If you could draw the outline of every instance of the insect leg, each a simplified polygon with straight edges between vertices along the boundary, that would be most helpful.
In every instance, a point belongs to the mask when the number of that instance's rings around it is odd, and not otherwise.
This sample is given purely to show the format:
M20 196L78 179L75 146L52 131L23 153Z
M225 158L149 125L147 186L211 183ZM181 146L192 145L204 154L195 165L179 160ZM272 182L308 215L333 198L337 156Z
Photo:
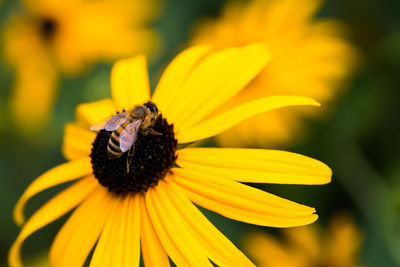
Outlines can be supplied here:
M152 128L148 128L144 131L141 132L145 135L149 134L158 135L162 135L162 133L156 131Z
M133 145L131 147L128 152L127 159L127 165L126 163L127 169L127 173L131 172L130 171L130 164L132 160L134 153L135 148L135 144L133 142Z

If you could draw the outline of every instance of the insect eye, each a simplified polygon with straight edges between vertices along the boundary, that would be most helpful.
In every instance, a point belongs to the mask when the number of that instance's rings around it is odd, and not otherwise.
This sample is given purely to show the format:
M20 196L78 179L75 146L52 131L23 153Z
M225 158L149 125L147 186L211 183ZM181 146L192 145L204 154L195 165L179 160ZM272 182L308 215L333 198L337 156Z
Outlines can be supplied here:
M157 109L156 105L149 101L150 102L148 102L143 105L146 106L150 111L150 112L154 113L158 113L158 107Z

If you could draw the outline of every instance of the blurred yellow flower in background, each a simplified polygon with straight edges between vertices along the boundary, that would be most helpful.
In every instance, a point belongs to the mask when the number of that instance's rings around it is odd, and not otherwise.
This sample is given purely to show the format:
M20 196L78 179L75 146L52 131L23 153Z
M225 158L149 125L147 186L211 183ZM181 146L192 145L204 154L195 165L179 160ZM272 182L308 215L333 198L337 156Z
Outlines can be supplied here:
M6 27L4 35L4 49L6 59L15 70L15 79L10 98L10 111L20 129L30 132L40 129L47 120L51 112L57 93L57 82L60 72L64 74L73 75L80 73L91 64L99 62L109 62L119 58L133 55L142 52L150 52L154 50L156 41L156 34L146 27L147 22L154 17L157 9L156 0L145 1L137 0L102 0L96 1L74 0L23 0L24 11L10 18ZM28 111L29 120L25 119Z
M253 232L246 236L244 243L245 250L251 259L253 259L257 266L266 267L306 267L319 266L342 267L352 267L361 266L358 262L358 255L360 251L362 240L360 231L351 216L347 213L337 214L331 218L327 227L322 229L320 225L316 224L282 230L283 236L282 240L272 236L264 232Z
M275 227L291 227L312 223L318 218L314 209L276 196L242 183L323 184L330 182L332 172L329 167L320 161L294 153L267 149L194 148L186 145L213 136L254 115L279 108L297 105L319 106L317 102L307 97L291 96L277 96L261 98L225 111L221 114L212 116L213 111L233 97L261 71L269 61L270 54L263 44L254 44L242 47L234 47L215 51L212 47L205 45L196 46L184 51L173 60L163 73L154 93L151 97L145 56L118 61L114 66L111 75L112 98L80 105L77 109L77 122L66 124L63 151L69 161L50 170L39 177L27 188L15 207L14 220L23 227L9 253L10 266L21 266L20 251L23 242L31 234L75 208L70 217L58 233L50 250L50 262L52 266L82 266L94 246L94 252L90 266L139 266L141 252L146 266L169 266L168 255L177 266L212 266L210 260L220 266L253 266L249 259L211 223L192 202L229 218L253 224ZM131 164L127 164L127 152L117 159L110 159L107 151L111 130L102 130L97 133L88 129L97 122L132 106L144 104L158 107L159 114L152 129L160 134L143 134L139 131ZM69 181L76 181L37 210L25 224L22 210L29 199L44 190Z
M339 22L331 19L314 19L313 17L320 7L322 0L255 0L246 4L236 2L230 3L226 6L222 15L218 20L208 19L201 22L195 30L191 44L209 44L219 47L248 44L256 41L263 42L270 48L272 55L271 62L251 84L231 101L232 106L257 98L276 94L295 95L302 95L311 97L324 104L332 100L337 94L342 81L347 77L355 62L355 51L346 40L341 37L344 32ZM260 146L281 144L290 142L299 137L305 129L299 119L300 114L317 114L312 110L300 108L295 110L280 110L257 116L243 122L226 132L218 136L218 141L224 145L256 145Z

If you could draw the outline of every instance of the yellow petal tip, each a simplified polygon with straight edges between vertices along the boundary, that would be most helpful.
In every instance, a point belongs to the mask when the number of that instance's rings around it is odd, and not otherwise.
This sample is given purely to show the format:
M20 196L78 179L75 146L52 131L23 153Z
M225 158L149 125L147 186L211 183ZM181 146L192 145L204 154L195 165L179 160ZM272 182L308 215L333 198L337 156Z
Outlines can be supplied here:
M125 58L118 60L114 63L114 66L123 64L127 63L131 63L136 61L139 60L146 60L146 58L147 58L145 54L139 54L131 57Z
M282 97L287 99L287 100L291 99L293 102L293 100L298 103L294 103L291 105L306 105L319 107L322 105L318 101L312 98L304 96L287 96L281 95L283 96L276 96L278 97Z
M8 254L8 260L9 266L14 267L22 267L23 265L21 261L20 254L21 243L18 239L17 241L15 241L10 250Z
M330 176L327 176L325 182L324 180L324 184L330 183L332 180L332 175L328 175Z
M305 97L303 98L307 99L308 104L314 106L320 107L321 105L321 103L320 103L314 99L313 98Z
M21 227L25 222L25 217L23 213L23 209L25 202L22 197L21 198L17 203L13 211L13 216L14 222L15 222L17 226Z
M324 173L323 176L322 174L323 178L320 182L320 184L325 184L330 183L332 179L332 175L333 173L331 168L327 165L321 162L323 169Z
M313 214L312 218L311 216L310 224L315 222L315 220L316 222L319 217L317 214Z

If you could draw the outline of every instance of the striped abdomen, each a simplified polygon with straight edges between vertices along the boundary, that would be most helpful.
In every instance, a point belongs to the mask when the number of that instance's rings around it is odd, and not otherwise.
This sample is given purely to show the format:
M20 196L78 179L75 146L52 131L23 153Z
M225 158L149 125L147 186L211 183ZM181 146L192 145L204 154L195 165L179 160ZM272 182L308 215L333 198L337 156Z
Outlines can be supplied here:
M114 131L112 133L109 140L107 148L108 154L108 155L111 159L115 159L121 157L123 153L120 148L120 139L119 137L124 128L126 127L127 123L124 123L118 128Z

